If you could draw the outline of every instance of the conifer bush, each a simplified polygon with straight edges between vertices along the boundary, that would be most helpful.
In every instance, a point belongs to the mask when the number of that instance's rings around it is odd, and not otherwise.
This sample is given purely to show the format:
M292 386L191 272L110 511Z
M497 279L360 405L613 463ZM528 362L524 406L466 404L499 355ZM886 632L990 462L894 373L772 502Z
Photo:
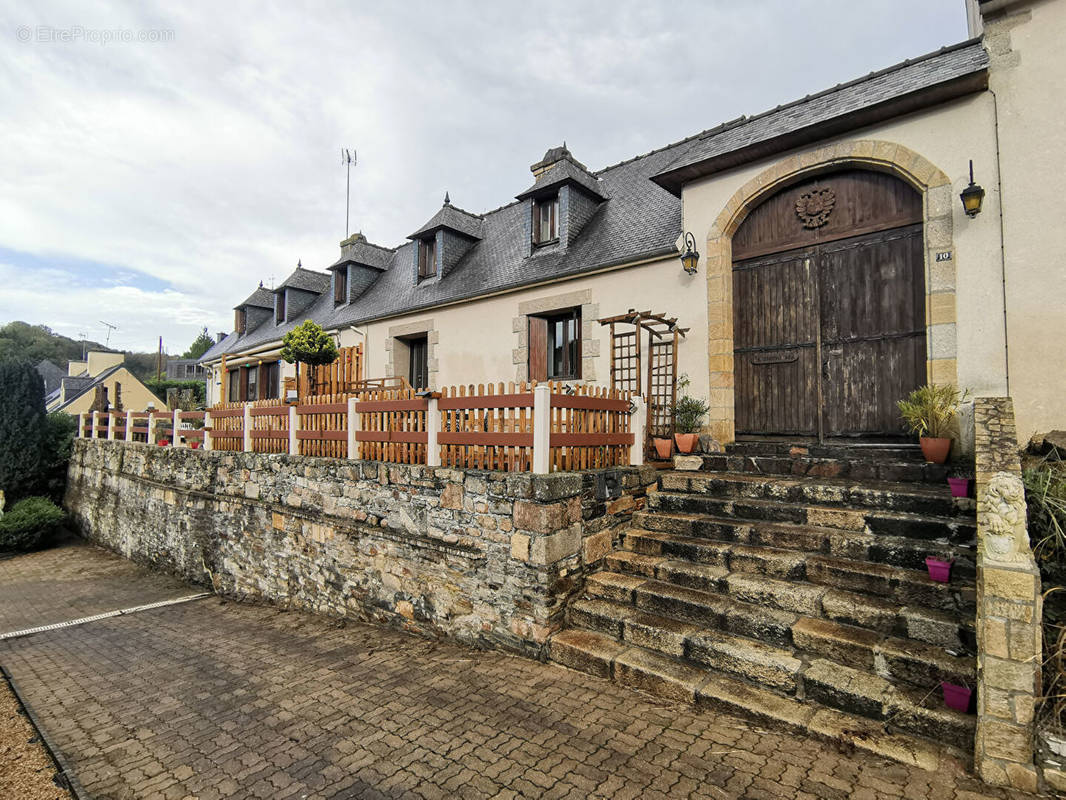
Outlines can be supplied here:
M4 491L9 504L38 492L46 439L46 419L44 403L44 388L42 378L31 365L11 362L0 363L0 490Z
M66 520L66 513L49 499L44 497L29 497L20 501L0 517L0 551L22 551L35 549L57 534Z

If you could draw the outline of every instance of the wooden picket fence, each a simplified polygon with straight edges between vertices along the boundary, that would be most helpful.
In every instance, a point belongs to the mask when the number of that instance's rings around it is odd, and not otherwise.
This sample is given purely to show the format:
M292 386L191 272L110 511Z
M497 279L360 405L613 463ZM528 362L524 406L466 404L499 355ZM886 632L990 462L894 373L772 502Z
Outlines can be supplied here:
M348 458L348 394L328 394L307 397L304 403L296 407L298 422L296 435L299 455L335 458Z
M338 358L330 364L301 369L299 378L298 395L302 403L310 404L318 397L354 393L358 384L362 380L363 368L362 344L338 349ZM315 394L311 395L312 388Z
M528 471L532 465L533 447L533 415L534 397L531 384L523 383L502 383L447 387L442 390L438 405L442 418L438 440L441 447L441 461L443 466L510 471Z
M209 409L210 420L197 429L196 421L206 422L204 412L179 412L176 432L172 412L136 412L131 415L133 440L148 441L149 423L156 427L155 441L176 436L175 446L199 443L214 450L245 451L245 421L247 412L249 450L259 453L359 459L396 463L517 472L575 471L628 465L639 433L631 428L632 410L629 394L600 387L547 384L539 389L534 382L485 384L446 387L439 392L417 394L410 388L367 390L356 396L346 393L315 395L294 406L279 400L219 404ZM119 425L119 417L99 415L96 435L107 438L107 425ZM91 416L81 430L83 437L92 435ZM356 442L355 453L348 452L351 441Z
M210 416L210 433L211 449L229 451L242 451L244 447L244 404L239 402L230 402L215 405L209 410Z

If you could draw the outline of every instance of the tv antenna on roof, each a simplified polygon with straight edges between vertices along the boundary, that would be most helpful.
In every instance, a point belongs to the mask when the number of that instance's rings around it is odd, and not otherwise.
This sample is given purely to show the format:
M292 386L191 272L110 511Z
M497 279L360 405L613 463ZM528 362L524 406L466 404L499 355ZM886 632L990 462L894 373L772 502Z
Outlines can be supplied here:
M346 164L346 170L347 174L346 181L346 227L345 238L347 239L349 235L350 205L350 172L351 166L357 165L357 156L355 148L350 150L345 148L341 150L342 164Z
M108 329L105 341L105 347L109 347L109 341L112 330L116 330L118 326L112 324L105 321L99 320L100 324L104 325Z

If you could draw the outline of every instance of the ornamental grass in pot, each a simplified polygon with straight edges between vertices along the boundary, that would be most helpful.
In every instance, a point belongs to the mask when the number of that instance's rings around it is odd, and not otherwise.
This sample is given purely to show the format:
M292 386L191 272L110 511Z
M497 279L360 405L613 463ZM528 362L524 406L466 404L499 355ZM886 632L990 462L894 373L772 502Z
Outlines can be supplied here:
M955 387L948 385L927 384L914 390L905 400L900 400L897 404L904 422L910 430L918 435L923 455L928 463L944 464L947 460L951 447L952 440L950 434L953 428L959 406L965 395L959 392Z
M681 397L676 403L674 415L675 429L674 439L680 452L685 453L691 453L697 446L704 419L709 409L708 404L702 400L687 395Z

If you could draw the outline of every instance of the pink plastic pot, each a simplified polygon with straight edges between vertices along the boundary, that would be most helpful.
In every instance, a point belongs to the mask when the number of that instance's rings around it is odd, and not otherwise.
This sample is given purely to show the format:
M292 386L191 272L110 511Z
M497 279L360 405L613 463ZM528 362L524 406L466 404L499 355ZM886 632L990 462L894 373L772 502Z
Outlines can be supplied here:
M950 579L950 572L953 561L946 561L930 556L925 559L930 578L934 581L944 583L948 583Z
M968 712L972 694L972 690L966 687L957 685L947 682L942 682L941 685L945 704L951 709L962 712Z
M950 487L952 496L962 498L970 496L970 479L966 478L947 478Z
M193 449L199 449L200 445L199 441L194 440L189 443L190 448Z

